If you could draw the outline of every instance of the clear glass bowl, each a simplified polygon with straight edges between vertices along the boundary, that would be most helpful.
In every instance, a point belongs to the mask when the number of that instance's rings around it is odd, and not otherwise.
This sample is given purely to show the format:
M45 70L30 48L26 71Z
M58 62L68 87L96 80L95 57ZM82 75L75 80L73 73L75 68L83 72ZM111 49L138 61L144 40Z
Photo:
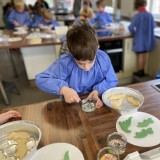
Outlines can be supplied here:
M87 112L91 112L95 110L96 108L96 104L94 100L92 99L83 99L81 102L81 106L83 111Z
M115 132L111 134L107 137L107 145L109 149L108 149L110 153L119 155L124 153L126 149L127 141L126 137L122 134L117 132Z
M113 154L109 152L108 147L103 147L105 148L100 149L97 155L97 160L114 160L118 160L118 156ZM108 159L107 158L108 156Z

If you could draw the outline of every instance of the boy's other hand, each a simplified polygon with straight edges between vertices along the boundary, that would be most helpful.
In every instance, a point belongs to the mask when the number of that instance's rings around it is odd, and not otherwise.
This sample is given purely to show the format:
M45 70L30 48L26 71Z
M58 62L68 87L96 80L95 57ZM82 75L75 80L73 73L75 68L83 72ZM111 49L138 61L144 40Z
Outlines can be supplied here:
M92 91L88 96L87 99L92 99L96 101L96 108L99 108L103 106L103 102L102 101L99 97L99 94L97 90Z
M44 27L44 25L42 24L40 24L38 25L40 29L43 29Z
M20 24L16 21L13 22L13 23L15 27L18 27L19 25Z
M25 25L23 25L22 28L27 29L27 26Z
M77 103L81 100L79 96L75 90L71 88L65 86L61 88L60 93L61 94L63 95L66 102L68 103L72 103L77 102Z

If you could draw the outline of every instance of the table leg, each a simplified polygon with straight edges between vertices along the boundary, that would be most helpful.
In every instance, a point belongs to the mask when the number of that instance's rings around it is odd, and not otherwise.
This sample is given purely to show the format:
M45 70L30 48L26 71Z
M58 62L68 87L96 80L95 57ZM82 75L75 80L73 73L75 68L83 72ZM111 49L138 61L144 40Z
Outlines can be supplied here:
M0 81L0 89L2 93L2 95L5 101L5 104L8 105L10 104L9 100L7 96L4 88L1 80Z
M19 77L18 76L15 64L11 53L9 49L6 49L9 57L12 68L13 72L15 77Z

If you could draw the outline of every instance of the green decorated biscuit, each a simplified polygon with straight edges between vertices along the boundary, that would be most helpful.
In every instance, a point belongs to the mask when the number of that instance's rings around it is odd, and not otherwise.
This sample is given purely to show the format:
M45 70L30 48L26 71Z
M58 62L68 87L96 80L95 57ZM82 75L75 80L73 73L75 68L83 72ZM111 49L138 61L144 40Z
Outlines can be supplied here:
M64 160L70 160L69 153L69 151L66 151L64 156Z
M139 132L136 132L135 134L135 138L143 138L149 135L149 134L153 134L154 133L152 129L153 128L149 128L147 129L143 129Z
M129 133L132 131L130 130L129 129L129 128L131 124L132 117L130 117L126 120L121 122L119 122L119 124L121 128L124 132Z
M143 121L138 123L137 126L137 127L144 128L142 127L147 127L151 124L155 122L151 119L153 118L147 118L149 119L144 119Z

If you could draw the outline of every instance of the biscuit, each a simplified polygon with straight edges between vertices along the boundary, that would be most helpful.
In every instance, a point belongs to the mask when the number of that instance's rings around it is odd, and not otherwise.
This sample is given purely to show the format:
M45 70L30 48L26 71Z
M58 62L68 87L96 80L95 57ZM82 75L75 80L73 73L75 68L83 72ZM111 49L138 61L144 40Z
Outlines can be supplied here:
M30 139L30 135L26 132L11 132L8 136L8 140L15 140L16 141L18 139L26 139L28 141Z
M121 99L111 100L110 103L112 107L112 108L116 109L121 110L121 106L123 101L123 98L119 98Z
M28 152L27 145L26 147L27 140L23 139L17 139L16 143L17 141L16 150L16 157L20 159L21 159L27 155L27 150Z
M120 94L116 94L109 96L110 101L111 100L115 100L119 99L123 98L121 99L125 98L125 94L121 93Z
M130 104L137 107L141 104L139 102L135 97L129 96L128 96L127 99Z

